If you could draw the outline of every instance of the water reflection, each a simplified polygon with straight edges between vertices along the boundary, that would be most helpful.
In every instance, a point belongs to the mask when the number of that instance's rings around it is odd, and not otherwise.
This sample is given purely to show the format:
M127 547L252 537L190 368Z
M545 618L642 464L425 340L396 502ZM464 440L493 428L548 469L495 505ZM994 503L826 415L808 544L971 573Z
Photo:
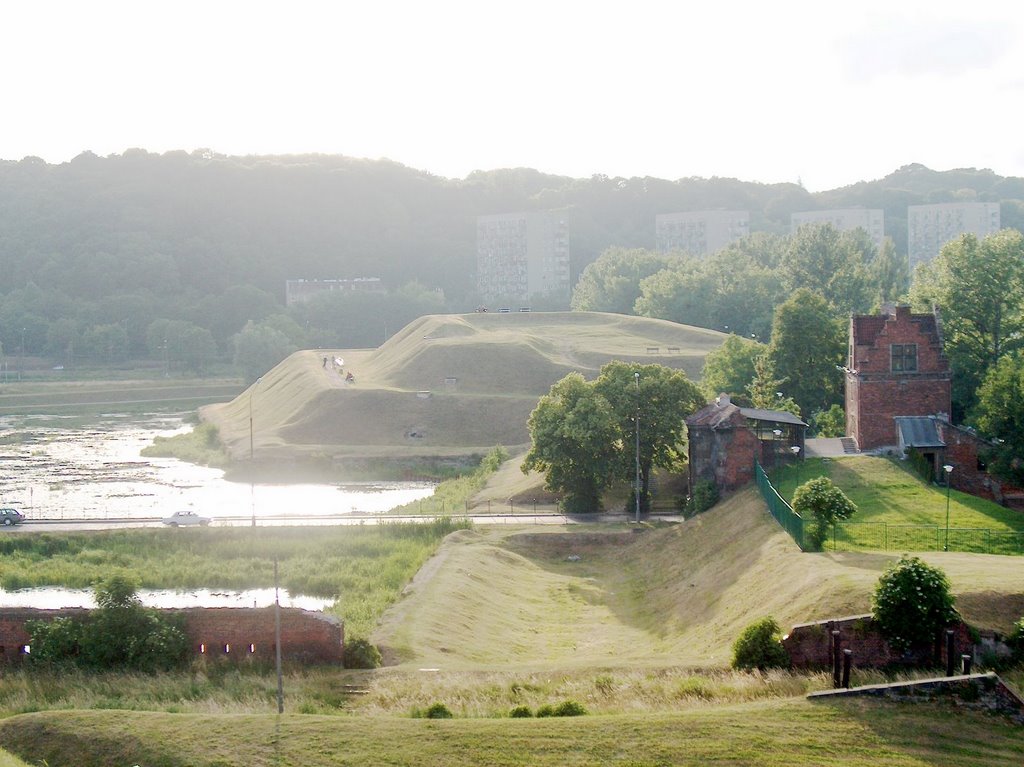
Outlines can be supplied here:
M106 414L87 418L79 416L0 416L0 504L19 507L31 519L105 519L163 517L177 510L191 510L212 518L296 515L311 517L366 512L379 513L432 495L433 486L428 483L378 482L332 484L256 485L250 493L250 485L225 481L222 470L198 466L169 458L142 459L140 451L158 436L168 437L190 430L182 414Z
M238 592L204 589L181 591L151 590L138 589L137 594L144 606L164 608L207 607L265 607L274 605L274 588L264 589L252 589ZM72 607L96 608L92 589L69 589L54 587L42 587L9 591L0 590L0 608L15 607L29 607L41 609L58 609ZM331 606L336 600L298 595L292 596L282 589L279 594L281 607L294 607L308 610L319 611Z

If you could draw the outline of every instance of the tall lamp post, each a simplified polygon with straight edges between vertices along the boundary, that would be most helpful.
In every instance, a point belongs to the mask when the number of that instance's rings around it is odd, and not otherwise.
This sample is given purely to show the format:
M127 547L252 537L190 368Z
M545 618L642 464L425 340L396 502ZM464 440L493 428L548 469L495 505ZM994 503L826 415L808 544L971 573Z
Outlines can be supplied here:
M250 467L249 465L250 478L251 522L254 528L256 524L254 490L254 440L253 417L253 398L255 391L262 378L257 378L249 390L248 403L249 417Z
M639 371L634 371L634 376L636 392L635 445L635 520L638 524L640 520L640 510L641 506L640 501L641 487L640 454L640 375Z
M951 473L954 467L950 464L945 464L943 468L945 475L947 488L946 507L945 543L944 544L943 551L948 551L949 537L949 523L950 501L950 485Z
M801 450L801 446L794 445L789 448L795 458L795 473L796 487L799 487L800 483L800 465L799 458Z

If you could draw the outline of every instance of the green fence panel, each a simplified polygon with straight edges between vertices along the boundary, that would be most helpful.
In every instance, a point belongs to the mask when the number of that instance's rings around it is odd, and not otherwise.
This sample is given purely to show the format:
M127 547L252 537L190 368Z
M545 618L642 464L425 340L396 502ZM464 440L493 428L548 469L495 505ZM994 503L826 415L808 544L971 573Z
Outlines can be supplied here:
M759 463L755 463L755 474L758 487L765 501L772 516L787 532L797 544L801 551L805 551L804 540L804 522L801 516L795 512L786 500L780 495Z

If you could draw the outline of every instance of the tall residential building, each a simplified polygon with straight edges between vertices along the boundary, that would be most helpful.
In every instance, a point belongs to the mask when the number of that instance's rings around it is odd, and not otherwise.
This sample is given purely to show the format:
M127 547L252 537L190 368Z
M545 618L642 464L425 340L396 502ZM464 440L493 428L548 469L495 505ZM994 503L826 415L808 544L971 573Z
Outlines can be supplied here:
M932 260L945 244L969 232L981 238L1000 230L1000 203L963 202L908 206L908 252L911 271L919 264Z
M791 233L795 233L799 227L808 224L831 224L838 232L851 231L860 228L866 232L876 247L880 250L884 239L884 211L880 209L847 208L798 212L791 214Z
M749 234L749 211L712 210L661 214L656 215L656 245L659 252L681 251L697 256L707 256L720 250L732 242Z
M565 214L558 212L521 212L481 216L477 220L477 284L481 296L488 300L503 298L525 301L536 294L568 298L570 291L569 231Z

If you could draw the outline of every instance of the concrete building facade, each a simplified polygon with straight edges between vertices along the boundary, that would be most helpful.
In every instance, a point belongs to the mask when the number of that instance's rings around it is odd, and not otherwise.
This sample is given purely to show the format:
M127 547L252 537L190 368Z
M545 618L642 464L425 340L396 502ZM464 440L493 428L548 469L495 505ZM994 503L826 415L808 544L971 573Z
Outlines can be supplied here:
M913 314L908 306L896 306L879 315L853 315L850 320L848 362L845 372L846 434L855 440L860 451L888 447L898 447L901 438L897 425L897 417L923 417L936 415L948 419L951 409L951 374L948 360L944 354L939 313Z
M981 238L1000 230L1000 203L980 202L962 202L908 206L908 254L911 271L919 264L931 261L947 243L967 232Z
M884 239L884 211L880 209L848 208L844 209L836 209L798 212L791 214L791 234L796 232L799 227L808 224L831 224L838 232L851 231L859 228L864 230L877 248L881 249Z
M658 214L655 221L656 237L656 247L659 252L681 251L699 257L705 257L750 234L749 212L734 210L711 210L662 214Z
M485 300L510 299L525 301L535 295L568 298L571 289L570 272L569 230L566 214L551 211L510 213L482 216L477 219L477 289Z

